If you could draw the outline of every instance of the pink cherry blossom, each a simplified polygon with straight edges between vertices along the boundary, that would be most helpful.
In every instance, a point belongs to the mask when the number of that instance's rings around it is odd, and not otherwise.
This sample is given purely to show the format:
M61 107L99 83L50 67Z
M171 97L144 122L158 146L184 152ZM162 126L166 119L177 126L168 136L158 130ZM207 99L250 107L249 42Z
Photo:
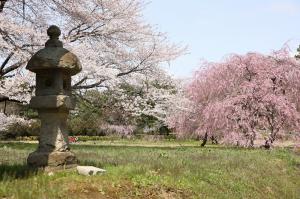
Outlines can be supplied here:
M289 135L295 138L299 137L300 128L300 106L299 102L300 82L300 64L295 58L291 57L285 48L270 55L265 55L257 53L249 53L245 55L232 55L226 58L223 62L217 63L213 63L205 62L201 64L200 68L195 74L191 82L186 88L186 96L190 100L189 109L181 112L171 119L174 121L171 124L179 134L196 134L202 136L208 135L217 137L225 142L228 142L246 146L253 146L256 139L265 139L267 145L271 145L275 140L283 137Z

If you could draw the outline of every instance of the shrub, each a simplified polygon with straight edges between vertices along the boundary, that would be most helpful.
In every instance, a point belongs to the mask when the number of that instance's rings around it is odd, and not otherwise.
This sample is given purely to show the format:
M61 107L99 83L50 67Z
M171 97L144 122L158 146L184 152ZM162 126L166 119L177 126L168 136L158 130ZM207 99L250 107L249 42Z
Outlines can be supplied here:
M31 121L27 123L19 122L13 123L8 126L6 130L1 133L2 140L3 139L15 139L19 136L37 136L39 133L40 125L40 121L35 120L31 120Z

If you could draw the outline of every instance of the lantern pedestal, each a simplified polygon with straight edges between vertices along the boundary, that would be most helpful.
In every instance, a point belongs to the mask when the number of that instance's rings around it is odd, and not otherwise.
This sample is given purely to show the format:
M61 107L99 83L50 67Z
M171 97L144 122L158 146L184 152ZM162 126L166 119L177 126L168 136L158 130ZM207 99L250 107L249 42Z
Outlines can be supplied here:
M72 152L68 151L64 152L56 152L58 151L52 152L48 152L36 151L28 155L27 164L30 166L36 168L42 168L47 171L52 171L72 168L77 166L77 160L75 156Z
M70 150L68 140L67 122L67 118L69 113L69 109L73 108L75 104L69 96L61 95L52 95L48 96L39 96L33 97L29 104L33 108L38 109L39 117L41 121L41 127L39 139L39 145L37 151L30 154L27 160L28 165L34 167L46 167L54 170L59 169L65 168L69 168L77 164L77 160L74 154Z

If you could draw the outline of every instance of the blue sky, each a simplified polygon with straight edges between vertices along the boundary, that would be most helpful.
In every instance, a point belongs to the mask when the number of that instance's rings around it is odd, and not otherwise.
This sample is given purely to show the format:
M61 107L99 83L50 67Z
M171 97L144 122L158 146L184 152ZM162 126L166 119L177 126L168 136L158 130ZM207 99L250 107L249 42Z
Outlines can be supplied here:
M159 31L168 33L170 41L183 44L188 46L188 53L175 61L167 68L175 77L190 77L199 64L201 59L212 61L220 61L225 56L231 53L243 54L250 51L265 53L269 53L273 50L280 49L287 41L293 51L300 43L300 0L152 0L146 7L144 14L146 21L156 26Z

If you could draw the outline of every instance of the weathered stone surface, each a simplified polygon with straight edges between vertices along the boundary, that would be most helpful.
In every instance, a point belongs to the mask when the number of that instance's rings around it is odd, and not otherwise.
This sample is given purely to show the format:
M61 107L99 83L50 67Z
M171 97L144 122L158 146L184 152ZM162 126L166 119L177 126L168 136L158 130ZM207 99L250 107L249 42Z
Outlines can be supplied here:
M27 69L33 72L38 72L39 70L50 69L61 69L67 71L72 75L74 75L81 71L82 67L80 62L79 61L79 60L74 54L63 48L47 47L37 52L29 61L26 67L26 69Z
M65 71L59 70L44 70L41 72L37 73L36 78L36 88L35 92L36 96L55 95L66 95L71 96L71 78L70 74L66 73Z
M33 96L30 102L30 106L31 108L40 109L51 109L55 108L70 109L74 109L75 105L75 101L70 96L62 95L49 95L45 96Z
M101 174L107 171L103 169L102 169L92 166L77 166L77 170L79 174L89 176L94 175Z
M68 151L62 152L45 152L35 151L28 156L27 162L29 166L38 167L42 167L65 168L69 168L73 166L73 167L77 164L77 160L75 156L72 152Z
M56 109L53 110L39 110L39 116L41 120L41 125L38 151L47 152L57 151L61 152L65 151L69 151L68 135L67 126L67 122L68 112L60 112L60 111Z

